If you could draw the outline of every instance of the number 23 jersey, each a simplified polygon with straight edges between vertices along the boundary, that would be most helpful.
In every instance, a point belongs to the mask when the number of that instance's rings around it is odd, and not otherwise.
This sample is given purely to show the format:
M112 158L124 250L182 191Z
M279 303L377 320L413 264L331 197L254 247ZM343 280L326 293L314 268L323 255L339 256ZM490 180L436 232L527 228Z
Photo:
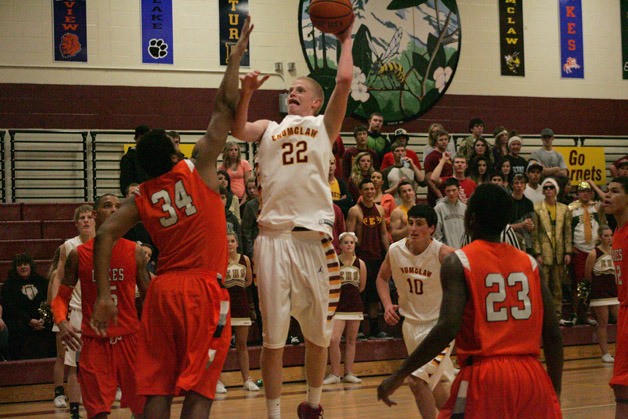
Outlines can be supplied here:
M302 227L332 235L334 215L328 178L332 149L322 116L306 116L288 115L278 124L271 120L260 142L257 157L258 182L260 187L260 213L258 221L260 226L277 230L291 230L295 227Z
M456 338L457 353L463 363L468 356L530 355L539 356L543 316L543 306L539 271L536 261L527 254L505 243L494 243L476 239L470 244L455 252L463 265L468 293L468 299L463 316L463 323Z
M442 243L434 239L420 255L413 254L406 245L406 239L393 243L390 247L388 253L392 274L399 296L399 304L400 314L412 322L430 322L438 319L442 300L442 289L440 277L441 263L439 259L439 255Z

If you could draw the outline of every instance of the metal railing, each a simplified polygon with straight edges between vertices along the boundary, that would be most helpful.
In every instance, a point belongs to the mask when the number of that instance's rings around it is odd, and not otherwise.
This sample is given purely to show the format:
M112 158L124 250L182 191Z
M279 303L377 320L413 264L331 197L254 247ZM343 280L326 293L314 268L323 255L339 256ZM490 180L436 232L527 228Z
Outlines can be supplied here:
M87 131L43 130L9 130L11 174L11 201L15 202L19 200L79 200L88 201L87 150ZM50 195L41 191L57 191Z
M92 185L92 196L97 197L105 193L113 193L119 195L121 191L119 187L119 163L121 158L124 153L124 145L133 143L134 130L93 130L89 132L91 139L91 169L93 182ZM194 144L198 138L205 134L205 131L179 131L181 138L181 144ZM252 162L256 148L254 144L240 142L240 147L242 151L244 158Z
M134 132L130 130L9 130L9 160L6 155L6 131L0 130L0 202L32 202L43 201L88 202L105 193L120 195L119 184L119 163L124 151L124 145L133 143ZM601 146L605 148L606 166L626 154L628 149L628 136L592 136L566 135L556 137L554 145L584 147ZM530 152L542 146L538 135L519 135L523 138L522 157L527 158ZM425 134L410 133L409 148L421 155L428 138ZM194 144L204 131L181 131L181 144ZM244 158L253 163L257 144L240 143ZM346 148L356 145L352 132L341 133ZM469 134L457 133L452 135L452 140L458 143Z

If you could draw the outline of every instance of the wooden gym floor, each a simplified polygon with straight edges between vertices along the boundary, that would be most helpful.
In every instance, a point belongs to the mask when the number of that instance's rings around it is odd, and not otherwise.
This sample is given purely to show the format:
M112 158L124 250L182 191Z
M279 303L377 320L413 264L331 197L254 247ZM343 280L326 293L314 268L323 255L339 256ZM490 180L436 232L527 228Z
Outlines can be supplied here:
M603 419L614 417L614 397L608 383L612 373L612 364L604 364L599 357L594 358L565 361L561 402L564 418L582 419L589 418ZM407 386L403 386L392 397L399 404L391 408L376 400L376 387L385 376L364 377L362 384L338 384L324 387L322 399L326 418L377 418L420 417ZM228 388L228 393L217 397L212 409L212 417L228 419L255 418L266 418L266 413L263 392L257 393L246 392L239 386ZM67 410L53 408L52 401L38 402L0 404L0 418L28 417L33 418L69 418ZM296 407L305 397L305 384L301 382L283 384L282 415L287 418L295 417ZM117 408L117 403L112 407L111 418L130 418L130 412L126 409ZM172 417L178 417L181 410L182 398L176 398L173 403ZM259 376L259 371L252 371L253 376ZM81 409L82 416L86 418L85 411ZM292 375L286 372L286 380Z

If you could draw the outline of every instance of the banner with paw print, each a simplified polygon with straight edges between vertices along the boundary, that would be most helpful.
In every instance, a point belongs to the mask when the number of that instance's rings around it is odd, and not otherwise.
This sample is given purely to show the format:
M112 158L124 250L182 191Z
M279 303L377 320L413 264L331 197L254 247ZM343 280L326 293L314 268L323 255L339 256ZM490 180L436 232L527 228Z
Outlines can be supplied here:
M174 51L173 48L173 33L172 0L142 0L141 6L142 28L142 62L149 64L173 64Z

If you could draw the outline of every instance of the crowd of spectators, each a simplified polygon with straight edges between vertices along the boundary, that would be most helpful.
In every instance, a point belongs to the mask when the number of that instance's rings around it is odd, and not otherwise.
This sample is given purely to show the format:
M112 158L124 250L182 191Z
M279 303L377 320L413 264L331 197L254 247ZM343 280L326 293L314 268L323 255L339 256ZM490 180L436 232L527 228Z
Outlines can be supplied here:
M603 193L592 181L582 182L572 193L565 160L553 148L554 132L546 127L540 134L542 147L532 152L529 160L520 155L524 139L500 125L493 132L492 144L484 137L484 122L476 117L469 122L469 135L456 147L442 124L431 123L422 157L407 147L411 136L401 127L389 135L383 134L384 120L381 114L375 113L368 119L368 126L358 125L354 130L355 146L345 148L340 137L335 143L329 171L329 185L338 218L334 233L337 250L339 236L345 232L355 233L356 253L366 264L367 278L362 295L369 325L363 332L373 337L386 337L378 324L379 301L374 287L378 269L389 244L407 235L407 210L417 202L417 188L427 187L427 203L435 208L438 218L435 238L455 248L465 244L463 219L467 201L477 186L484 183L497 183L511 193L515 207L515 214L503 236L536 258L553 294L556 313L564 327L580 322L594 326L608 323L608 311L597 310L592 314L582 289L587 277L596 277L584 268L586 260L600 242L599 230L607 236L612 229L613 218L607 220L596 196ZM55 342L50 323L46 323L43 305L47 301L48 280L37 274L33 260L28 254L17 255L2 289L0 304L0 359L19 359L55 356ZM258 228L256 219L260 205L253 166L243 158L238 142L226 142L218 172L229 232L235 234L239 252L251 258ZM120 191L127 197L137 192L137 187L146 177L137 167L135 148L131 147L122 158L120 164ZM125 237L141 243L146 253L151 274L155 272L158 253L145 230L139 223ZM628 172L628 155L613 163L610 168L612 176L626 176ZM256 319L260 319L254 282L247 290ZM143 125L135 128L135 141L150 128ZM173 130L169 135L178 147L181 137ZM571 314L563 317L563 303L569 303ZM606 313L601 322L595 321L601 314ZM611 228L599 229L609 223Z

